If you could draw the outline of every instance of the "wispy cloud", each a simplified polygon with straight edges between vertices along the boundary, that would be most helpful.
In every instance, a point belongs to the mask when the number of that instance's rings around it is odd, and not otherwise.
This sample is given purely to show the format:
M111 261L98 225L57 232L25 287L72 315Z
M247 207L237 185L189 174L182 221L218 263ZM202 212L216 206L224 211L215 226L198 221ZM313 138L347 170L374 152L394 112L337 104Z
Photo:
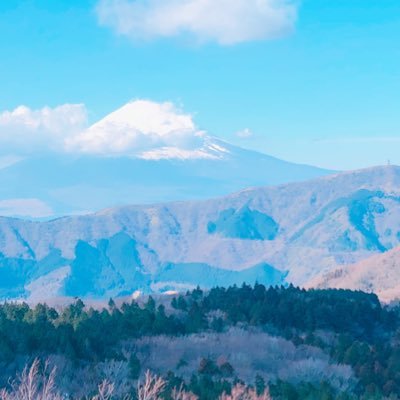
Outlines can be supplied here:
M295 2L291 0L99 0L96 10L99 23L114 30L117 34L124 35L134 40L138 40L187 35L199 42L216 42L221 45L231 45L248 41L273 39L285 35L294 29L297 15L297 7Z
M32 198L25 198L23 199L14 199L0 200L0 215L5 216L19 216L26 217L43 218L51 216L54 214L50 206L38 199Z
M245 128L245 129L239 131L235 134L238 138L243 139L247 139L253 136L253 133L249 128Z

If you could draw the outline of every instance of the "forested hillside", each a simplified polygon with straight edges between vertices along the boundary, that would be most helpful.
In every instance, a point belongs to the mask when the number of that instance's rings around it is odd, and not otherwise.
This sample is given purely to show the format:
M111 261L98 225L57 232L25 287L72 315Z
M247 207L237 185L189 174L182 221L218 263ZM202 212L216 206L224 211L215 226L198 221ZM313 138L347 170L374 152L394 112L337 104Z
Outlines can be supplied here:
M94 394L99 383L105 380L114 383L114 399L136 393L134 388L148 369L166 380L161 398L170 399L174 388L182 388L201 399L216 399L224 393L229 394L237 384L243 384L261 395L267 387L272 399L371 399L398 398L400 394L400 332L399 309L382 307L375 295L345 290L305 290L293 287L267 287L257 284L252 286L217 288L204 292L198 288L183 295L173 297L147 298L141 303L134 301L117 305L110 299L108 307L100 310L87 307L79 300L60 310L41 304L31 308L26 304L7 303L0 306L0 345L1 387L9 388L8 382L36 357L57 367L56 384L60 392L77 399Z

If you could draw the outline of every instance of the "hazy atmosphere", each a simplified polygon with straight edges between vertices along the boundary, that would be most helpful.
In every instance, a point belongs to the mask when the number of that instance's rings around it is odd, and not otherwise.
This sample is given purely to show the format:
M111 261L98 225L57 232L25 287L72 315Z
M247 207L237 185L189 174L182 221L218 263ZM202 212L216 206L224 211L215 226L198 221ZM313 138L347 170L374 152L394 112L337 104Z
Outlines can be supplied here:
M0 0L0 400L400 400L400 0Z

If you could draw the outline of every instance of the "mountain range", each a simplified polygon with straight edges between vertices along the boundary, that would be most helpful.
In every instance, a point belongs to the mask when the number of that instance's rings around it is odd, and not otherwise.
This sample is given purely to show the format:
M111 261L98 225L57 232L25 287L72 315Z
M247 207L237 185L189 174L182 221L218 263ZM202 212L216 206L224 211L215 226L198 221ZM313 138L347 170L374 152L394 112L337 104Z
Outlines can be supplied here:
M339 276L338 270L346 271L356 289L380 289L372 285L395 268L392 264L379 263L380 257L397 257L396 247L400 245L400 167L386 166L335 174L306 181L267 187L250 188L230 195L209 200L188 201L110 208L93 214L70 216L47 221L24 220L4 217L0 219L0 294L2 298L26 298L32 300L62 297L103 298L132 295L136 290L144 293L183 290L200 285L206 288L210 286L259 282L268 285L330 286L329 278ZM398 297L399 279L394 272L385 281L385 291L392 289L390 299ZM371 283L369 287L355 270L365 269L373 276L363 275ZM334 281L331 286L345 287L345 283Z

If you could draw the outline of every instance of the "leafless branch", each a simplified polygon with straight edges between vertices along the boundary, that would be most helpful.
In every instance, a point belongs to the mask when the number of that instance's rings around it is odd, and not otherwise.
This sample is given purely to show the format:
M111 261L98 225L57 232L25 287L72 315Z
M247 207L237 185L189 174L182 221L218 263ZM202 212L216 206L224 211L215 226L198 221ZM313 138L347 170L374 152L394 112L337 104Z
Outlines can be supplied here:
M251 388L247 388L246 386L240 384L236 384L232 389L230 395L224 393L221 395L219 400L272 400L268 390L266 390L260 395L257 394L255 390Z
M162 378L152 374L150 371L147 371L145 375L145 379L142 385L139 383L137 391L137 396L138 400L159 400L162 393L165 387L166 383Z

